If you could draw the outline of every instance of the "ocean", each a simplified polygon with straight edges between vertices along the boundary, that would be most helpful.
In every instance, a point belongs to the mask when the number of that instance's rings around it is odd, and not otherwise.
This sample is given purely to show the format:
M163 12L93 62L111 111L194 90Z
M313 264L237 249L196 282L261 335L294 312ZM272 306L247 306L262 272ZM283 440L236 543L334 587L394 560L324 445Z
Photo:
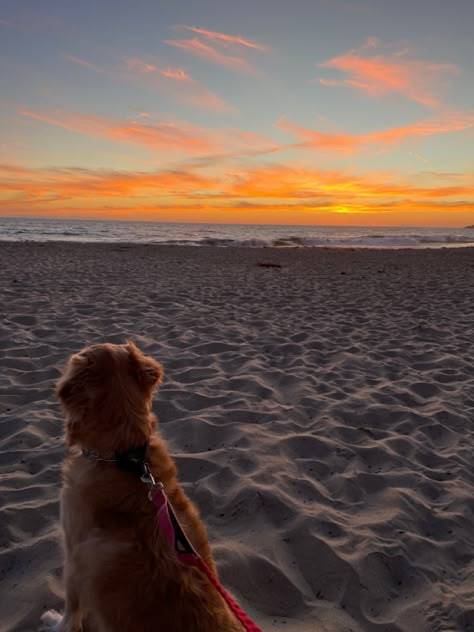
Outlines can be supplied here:
M140 243L151 243L173 245L234 247L294 247L413 248L474 246L474 228L359 227L335 226L244 225L222 224L190 224L126 221L112 221L34 218L17 217L13 218L0 218L0 241L55 241L109 243L117 242Z

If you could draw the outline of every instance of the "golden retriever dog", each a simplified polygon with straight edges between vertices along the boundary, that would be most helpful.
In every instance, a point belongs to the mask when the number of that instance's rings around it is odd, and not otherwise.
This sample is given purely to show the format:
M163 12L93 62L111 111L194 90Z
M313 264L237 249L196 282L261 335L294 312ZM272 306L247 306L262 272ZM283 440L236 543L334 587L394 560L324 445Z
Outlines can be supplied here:
M163 365L145 355L132 343L122 345L100 344L89 346L70 358L57 386L57 395L65 412L67 445L72 449L64 464L61 500L61 522L64 539L65 611L63 617L50 611L43 616L42 630L68 632L242 632L244 628L202 570L181 563L157 526L156 509L148 496L149 489L139 476L117 466L117 455L141 450L147 445L146 460L155 479L161 482L180 522L193 546L215 575L216 570L203 524L195 507L185 495L177 480L177 470L164 442L156 431L157 420L150 410L153 394L163 377Z

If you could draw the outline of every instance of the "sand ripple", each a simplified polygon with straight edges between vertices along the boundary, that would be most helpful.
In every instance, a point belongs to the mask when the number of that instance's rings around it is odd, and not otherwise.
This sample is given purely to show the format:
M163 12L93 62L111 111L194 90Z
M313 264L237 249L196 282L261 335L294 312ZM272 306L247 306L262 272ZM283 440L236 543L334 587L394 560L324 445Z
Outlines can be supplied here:
M445 632L474 630L474 506L473 439L474 397L473 296L473 250L423 252L235 250L126 246L0 244L0 507L2 511L0 534L1 629L5 632L33 631L43 609L61 606L61 559L57 532L59 467L65 451L59 411L53 395L54 383L67 356L89 342L132 340L165 363L166 379L154 406L188 492L200 508L207 525L223 581L266 630L320 631ZM259 268L260 261L280 263L281 268Z

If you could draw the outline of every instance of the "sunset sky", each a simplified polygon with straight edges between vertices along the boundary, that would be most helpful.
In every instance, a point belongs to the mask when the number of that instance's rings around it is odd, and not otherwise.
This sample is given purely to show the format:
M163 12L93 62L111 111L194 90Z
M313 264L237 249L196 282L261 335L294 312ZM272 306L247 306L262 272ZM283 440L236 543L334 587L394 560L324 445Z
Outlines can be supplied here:
M14 215L234 223L361 225L460 226L474 223L474 0L243 0L133 0L1 0L0 13L0 216Z

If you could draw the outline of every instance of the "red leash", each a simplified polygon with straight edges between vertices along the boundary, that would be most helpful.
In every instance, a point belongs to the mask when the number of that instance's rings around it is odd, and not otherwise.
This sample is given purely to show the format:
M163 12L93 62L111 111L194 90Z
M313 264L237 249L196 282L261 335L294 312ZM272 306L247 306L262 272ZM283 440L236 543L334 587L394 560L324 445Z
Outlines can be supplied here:
M224 599L230 608L244 627L247 632L263 632L246 614L232 598L192 546L180 524L167 497L162 484L158 483L152 489L149 496L151 500L157 509L157 520L160 528L173 549L175 550L179 560L188 565L196 567L206 574L208 578Z

